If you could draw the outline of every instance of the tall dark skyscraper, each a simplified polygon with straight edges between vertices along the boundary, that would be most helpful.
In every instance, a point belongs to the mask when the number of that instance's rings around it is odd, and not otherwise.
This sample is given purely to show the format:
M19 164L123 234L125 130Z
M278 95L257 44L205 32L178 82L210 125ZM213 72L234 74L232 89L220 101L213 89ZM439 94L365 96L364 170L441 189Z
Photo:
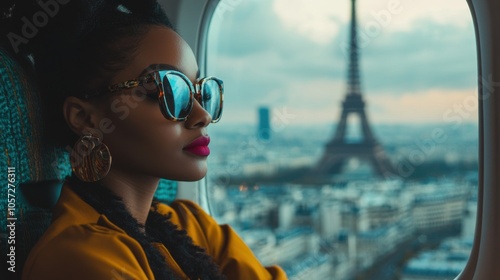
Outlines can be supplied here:
M263 140L270 140L272 135L271 135L270 114L270 109L267 107L262 106L258 110L258 126L257 135L258 139Z

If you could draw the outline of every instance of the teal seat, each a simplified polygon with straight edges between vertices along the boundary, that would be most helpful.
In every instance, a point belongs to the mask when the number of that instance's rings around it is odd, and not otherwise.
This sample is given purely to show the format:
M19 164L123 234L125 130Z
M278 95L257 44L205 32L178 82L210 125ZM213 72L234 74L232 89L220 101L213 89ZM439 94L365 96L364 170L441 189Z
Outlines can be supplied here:
M15 180L14 184L15 190L15 206L13 212L9 211L7 202L8 194L4 187L0 195L2 214L0 221L0 227L5 230L8 217L18 218L15 222L15 244L7 244L7 237L11 232L2 230L1 251L5 253L10 246L15 245L15 271L9 279L20 278L24 262L30 250L50 223L51 213L49 209L32 206L27 201L21 190L21 184L32 182L39 182L51 180L60 181L69 173L69 166L63 162L62 151L58 151L52 147L48 147L41 144L41 134L44 124L41 118L40 98L30 80L28 75L19 64L12 59L6 52L0 49L0 146L2 151L0 158L1 181L5 184L7 180L7 173L8 167L14 168ZM2 263L6 264L6 254L2 254ZM52 197L51 200L57 200L57 197Z
M50 224L51 218L51 209L55 204L59 196L63 180L71 171L67 152L44 143L41 134L45 126L51 125L43 122L40 105L40 97L29 73L24 70L9 54L0 48L0 145L1 149L0 160L0 173L2 185L6 185L9 167L14 170L11 174L15 174L15 194L15 206L12 213L8 210L8 197L8 192L4 187L0 193L0 208L2 215L0 222L0 227L6 230L9 215L13 214L12 218L16 218L15 223L15 272L6 279L20 279L23 266L29 252ZM175 199L177 192L177 182L162 180L155 196L164 203L169 203ZM12 244L7 244L10 231L1 230L0 251L7 252ZM6 253L2 253L0 258L1 264L6 264L9 258ZM4 268L2 274L8 270Z

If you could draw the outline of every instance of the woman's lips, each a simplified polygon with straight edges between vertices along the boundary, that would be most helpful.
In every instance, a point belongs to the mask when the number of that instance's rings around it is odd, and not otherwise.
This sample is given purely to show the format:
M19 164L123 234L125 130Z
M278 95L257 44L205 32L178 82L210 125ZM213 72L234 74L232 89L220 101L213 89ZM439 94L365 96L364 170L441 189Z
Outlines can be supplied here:
M207 156L210 154L210 150L208 146L210 142L210 137L208 136L200 136L188 145L183 148L183 150L187 151L193 154L200 156Z

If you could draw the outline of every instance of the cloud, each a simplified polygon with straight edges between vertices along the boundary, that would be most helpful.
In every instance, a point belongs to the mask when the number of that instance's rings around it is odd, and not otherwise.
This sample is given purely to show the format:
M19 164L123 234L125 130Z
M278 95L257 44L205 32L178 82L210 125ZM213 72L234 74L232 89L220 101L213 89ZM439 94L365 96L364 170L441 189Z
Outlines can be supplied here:
M293 124L307 124L311 122L326 123L331 123L339 117L340 113L340 104L343 97L344 87L343 82L322 79L304 81L290 80L286 83L281 83L280 87L274 84L274 88L268 85L263 84L256 82L253 87L243 87L236 84L231 85L225 88L226 92L224 111L224 116L228 116L228 120L220 123L254 123L257 119L257 108L262 105L267 106L276 111L284 111L295 116L293 119Z
M342 1L345 9L335 8L331 1L313 1L293 0L284 2L279 0L273 2L260 0L256 1L243 1L232 11L225 13L220 22L212 27L209 37L208 62L208 73L222 78L225 82L226 93L223 123L255 123L258 105L269 105L274 108L285 108L297 116L296 121L304 124L321 122L328 123L336 122L340 113L340 103L345 94L347 59L342 48L348 39L349 1ZM464 9L452 14L445 11L452 1L444 0L444 6L433 4L429 13L424 13L412 2L400 0L400 13L393 13L389 23L375 36L368 36L361 49L361 72L364 94L368 104L368 114L376 122L441 122L443 110L464 98L473 91L477 84L476 55L472 23L463 25L467 20L457 21L457 14L464 15ZM365 14L373 21L390 7L391 1L373 1L359 0L360 15ZM319 20L303 26L313 13L318 14ZM328 44L318 41L317 34L331 38ZM328 23L335 23L339 28L330 33ZM433 19L440 13L448 22ZM314 28L325 24L328 31ZM361 24L360 33L365 32ZM319 2L328 3L321 6Z
M478 103L477 92L475 88L455 90L430 90L419 92L409 92L399 96L389 94L367 97L369 117L375 123L452 123L458 122L458 118L465 123L477 122L478 114Z
M422 0L418 1L406 0L358 0L356 5L357 9L357 19L360 30L369 34L386 33L412 30L415 22L425 21L461 27L472 26L472 19L466 2L457 3L456 0L442 0L437 6L435 0ZM341 28L350 22L351 1L347 0L339 1L313 0L273 0L272 9L278 18L289 32L293 32L316 43L325 45L338 36Z
M452 25L459 27L464 27L472 25L472 18L466 1L459 2L452 0L442 0L438 2L431 0L421 0L417 1L409 0L380 0L376 1L370 0L357 1L360 12L360 17L370 18L369 17L375 18L374 14L380 14L384 11L390 11L389 7L392 5L399 8L397 13L391 13L392 18L388 28L391 31L405 31L412 30L415 22L423 20L440 24Z
M345 20L345 13L339 13L339 3L334 1L312 0L274 0L272 7L274 12L284 25L287 30L293 32L311 40L316 43L324 45L330 43L332 39L338 35L340 26ZM346 1L341 4L348 3Z
M451 125L465 123L477 123L478 111L477 94L474 88L469 89L441 91L433 90L418 92L409 92L399 96L389 94L365 97L367 115L371 124L402 124L411 123L415 124L428 123ZM267 98L261 99L251 98L243 102L232 100L225 106L222 124L249 124L257 122L257 108L261 105L268 105L276 114L284 111L293 116L289 121L293 125L330 125L338 123L341 111L342 96L331 94L342 86L330 81L316 81L308 84L298 85L293 83L285 90L278 92L270 92ZM278 100L280 96L285 98Z
M477 66L476 49L473 26L462 27L450 25L446 25L429 22L415 22L412 32L397 32L382 36L368 46L362 49L361 64L366 87L374 92L381 91L397 93L409 90L420 90L432 88L451 89L457 89L475 86L477 82Z
M279 48L283 46L283 42L299 42L304 39L293 32L284 32L284 27L282 23L271 10L268 2L260 0L255 1L241 1L234 10L228 11L217 17L211 23L210 31L208 40L209 48L217 48L225 55L237 57L247 55L264 51L270 48Z

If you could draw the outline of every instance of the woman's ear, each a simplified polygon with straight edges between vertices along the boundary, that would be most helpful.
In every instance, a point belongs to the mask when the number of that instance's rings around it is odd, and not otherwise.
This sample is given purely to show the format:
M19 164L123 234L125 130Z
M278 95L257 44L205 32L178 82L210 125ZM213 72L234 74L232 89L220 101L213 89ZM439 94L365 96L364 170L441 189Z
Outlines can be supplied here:
M78 98L73 96L68 96L65 100L63 104L63 114L67 124L72 131L78 135L81 135L84 131L88 131L90 129L98 129L99 122L100 116L98 108L92 103Z

